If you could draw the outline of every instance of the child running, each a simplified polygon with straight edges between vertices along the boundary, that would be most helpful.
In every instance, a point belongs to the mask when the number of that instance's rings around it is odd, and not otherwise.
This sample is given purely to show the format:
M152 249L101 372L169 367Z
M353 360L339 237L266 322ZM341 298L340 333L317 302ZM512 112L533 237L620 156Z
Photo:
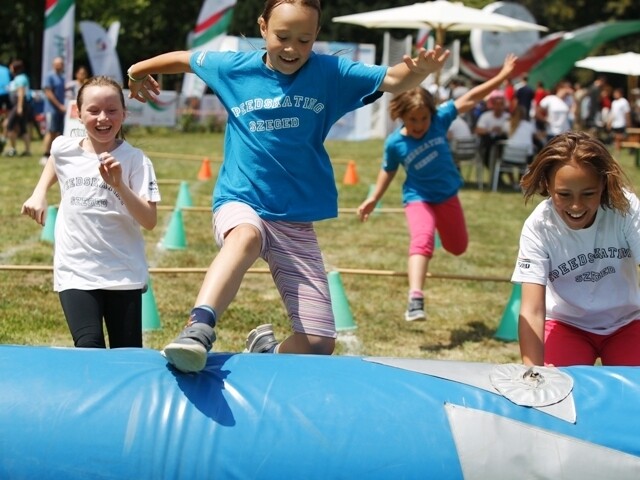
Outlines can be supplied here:
M405 315L405 321L425 320L424 288L429 262L433 254L436 229L439 233L443 248L454 255L461 255L467 250L468 238L462 206L457 194L463 182L452 156L447 138L447 131L456 116L466 113L488 94L501 84L513 71L517 57L508 54L501 70L495 77L475 87L455 100L449 100L436 108L433 98L425 89L418 87L395 96L390 103L390 112L393 119L401 119L402 125L389 135L385 142L383 163L373 193L356 209L361 220L366 221L388 188L402 164L406 172L406 178L401 192L410 236L408 266L408 280L409 284L408 305Z
M604 144L585 132L568 132L554 137L539 153L521 182L526 202L537 193L545 197L525 222L520 239L520 247L512 281L522 284L522 300L519 319L519 342L523 362L527 365L554 366L593 365L599 357L603 365L640 366L640 291L637 268L640 263L640 203L627 178Z
M79 116L86 130L85 138L59 136L53 141L50 155L32 195L22 206L22 212L44 226L48 189L58 181L61 191L61 200L55 224L54 290L58 291L61 304L76 347L106 348L103 326L103 317L108 334L110 347L142 347L142 293L148 278L144 241L140 228L153 229L157 222L156 204L160 198L153 166L142 151L133 147L122 138L122 127L125 117L125 100L121 86L108 77L98 76L92 78L80 88L77 97Z
M208 270L186 327L163 351L168 361L182 372L196 372L202 370L215 337L214 327L237 293L245 273L260 256L267 262L288 314L294 333L280 343L275 339L271 324L260 325L249 333L245 349L250 352L332 354L335 345L336 331L329 294L326 272L312 222L337 216L337 191L331 163L323 144L331 126L345 114L375 100L382 90L397 93L418 85L428 75L441 68L449 53L438 47L429 52L422 50L417 56L392 67L365 65L337 56L315 54L312 48L319 32L321 9L320 0L267 0L258 22L267 49L250 52L170 52L132 65L128 72L131 97L144 102L160 92L151 74L193 72L215 91L228 112L223 163L214 190L214 227L216 241L221 248Z

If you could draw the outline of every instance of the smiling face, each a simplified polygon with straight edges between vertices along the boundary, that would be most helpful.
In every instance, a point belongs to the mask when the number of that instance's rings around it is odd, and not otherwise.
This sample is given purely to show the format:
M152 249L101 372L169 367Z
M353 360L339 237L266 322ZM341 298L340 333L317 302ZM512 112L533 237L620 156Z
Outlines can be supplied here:
M431 123L431 110L425 106L421 106L416 108L411 109L401 116L401 120L404 125L406 135L416 139L420 139L425 135L429 128Z
M284 74L292 74L298 71L307 61L311 53L313 45L319 32L318 24L319 20L318 12L313 8L291 3L281 3L272 10L268 22L261 17L259 21L261 35L265 39L267 52L266 59L266 65L270 68Z
M82 92L82 101L79 106L79 112L80 118L95 149L108 150L113 150L117 143L116 137L121 128L125 118L125 110L122 101L121 93L115 87L108 85L86 85Z
M603 181L592 167L583 164L579 165L572 161L561 165L550 174L549 193L556 211L571 230L577 230L590 227L593 223L601 203L604 187Z

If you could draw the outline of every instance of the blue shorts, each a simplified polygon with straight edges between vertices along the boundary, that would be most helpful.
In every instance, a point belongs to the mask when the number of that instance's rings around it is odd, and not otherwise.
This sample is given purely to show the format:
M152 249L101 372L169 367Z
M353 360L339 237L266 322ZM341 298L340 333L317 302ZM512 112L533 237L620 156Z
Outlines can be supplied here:
M61 134L63 133L64 129L65 113L57 111L55 112L47 112L45 116L46 122L46 132L53 132Z

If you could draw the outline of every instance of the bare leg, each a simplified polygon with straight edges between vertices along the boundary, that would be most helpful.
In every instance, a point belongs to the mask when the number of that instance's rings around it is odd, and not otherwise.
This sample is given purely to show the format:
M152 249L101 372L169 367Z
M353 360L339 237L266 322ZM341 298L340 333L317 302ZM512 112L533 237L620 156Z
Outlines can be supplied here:
M261 238L259 232L252 225L240 225L229 232L225 239L225 243L211 264L206 274L194 306L207 305L214 308L219 318L237 294L246 271L252 266L259 256L261 247Z

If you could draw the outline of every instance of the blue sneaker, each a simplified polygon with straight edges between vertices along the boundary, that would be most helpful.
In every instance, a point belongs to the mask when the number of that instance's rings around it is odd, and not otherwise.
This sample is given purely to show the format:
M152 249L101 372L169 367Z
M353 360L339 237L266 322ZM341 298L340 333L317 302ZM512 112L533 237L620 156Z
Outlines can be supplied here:
M245 353L268 353L273 352L273 350L278 344L274 334L272 324L265 324L257 327L250 332L246 340L246 346Z
M207 354L209 352L216 337L213 328L205 323L189 323L183 330L176 339L164 347L162 353L169 362L177 369L186 373L201 371L206 366Z

